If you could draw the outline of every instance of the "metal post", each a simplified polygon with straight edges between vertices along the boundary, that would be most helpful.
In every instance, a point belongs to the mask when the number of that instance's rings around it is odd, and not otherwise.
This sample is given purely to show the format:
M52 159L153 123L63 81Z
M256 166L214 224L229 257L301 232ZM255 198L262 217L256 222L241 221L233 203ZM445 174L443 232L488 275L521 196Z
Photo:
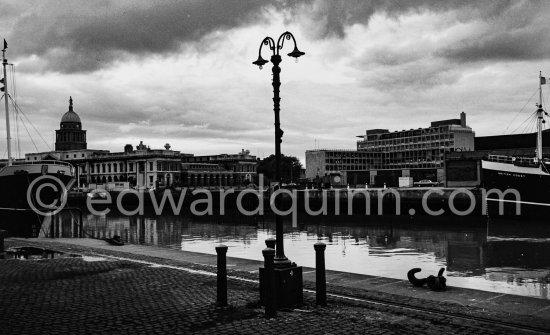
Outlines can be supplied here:
M9 114L9 106L8 99L9 95L8 90L8 81L6 71L6 66L9 64L5 56L6 50L6 44L4 39L4 49L2 50L3 56L3 62L2 60L3 70L4 88L5 108L6 128L7 144L8 166L12 166L11 143L10 127Z
M77 210L79 213L79 238L83 238L84 237L83 226L83 214L81 209L77 208Z
M57 214L53 214L51 217L50 229L49 234L50 232L50 238L54 238L55 237L54 232L54 228Z
M228 248L226 245L220 245L215 247L217 255L217 306L227 306L227 270L226 255Z
M266 239L265 242L267 248L270 248L275 249L276 243L276 239L271 237L271 238Z
M83 216L81 211L79 217L80 217L79 226L79 238L83 238L84 237L83 234L84 236L83 227Z
M266 285L265 296L265 318L271 318L276 316L276 310L274 286L274 264L275 250L272 248L267 248L262 250L262 253L264 257L264 270L265 268L264 276Z
M316 305L327 306L326 293L326 280L325 265L324 252L326 248L326 244L319 242L314 244L314 248L316 253Z
M283 221L281 216L277 214L275 216L276 227L275 256L271 258L270 253L271 248L265 249L264 255L266 264L261 278L264 278L265 285L259 285L266 290L261 289L261 292L266 292L266 317L270 317L275 315L275 306L271 311L271 305L274 301L273 296L273 290L268 288L276 286L278 291L276 296L277 300L277 306L300 304L302 295L301 267L298 267L287 258L284 253L283 226ZM285 40L292 40L294 44L294 50L286 55L297 58L306 54L298 50L295 38L291 33L287 31L282 34L275 43L274 38L268 37L264 38L260 45L258 59L252 63L260 68L269 62L261 57L262 46L268 46L272 53L270 60L272 64L272 74L274 122L275 158L275 173L274 180L280 189L281 185L281 145L283 133L280 127L280 88L281 84L280 77L281 68L280 67L281 60L280 52L283 46ZM281 200L280 196L275 198L275 206L280 209ZM267 294L271 295L271 298L267 298ZM271 265L274 267L269 269Z
M281 62L281 56L277 54L271 56L271 61L273 65L272 69L273 79L272 83L273 89L274 114L275 120L274 124L275 140L275 180L279 188L281 187L281 175L280 171L281 159L281 145L283 132L280 127L280 88L281 84L280 79L280 75L281 69L279 65ZM276 214L275 216L276 222L276 249L275 264L279 267L289 267L291 262L285 255L284 251L283 232L283 223L280 215ZM276 207L280 209L280 196L275 199Z
M4 247L4 240L6 235L6 231L4 230L0 230L0 259L4 259L5 258Z

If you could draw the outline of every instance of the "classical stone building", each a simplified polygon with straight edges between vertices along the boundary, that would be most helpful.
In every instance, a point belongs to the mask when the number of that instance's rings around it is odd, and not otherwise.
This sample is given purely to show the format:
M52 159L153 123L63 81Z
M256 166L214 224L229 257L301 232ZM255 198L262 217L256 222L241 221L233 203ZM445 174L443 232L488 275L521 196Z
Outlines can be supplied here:
M181 163L182 181L182 186L189 187L217 187L234 186L235 181L233 172L227 170L219 164L205 163Z
M258 161L256 156L251 155L249 150L242 149L240 153L234 154L224 154L200 156L189 156L182 159L184 163L182 172L185 174L185 182L191 185L206 185L239 186L257 182L257 167ZM221 169L214 169L213 171L209 165L217 165Z
M169 144L164 145L164 149L152 149L141 141L135 148L130 144L126 144L122 152L111 152L107 150L87 149L86 136L86 131L82 129L82 124L80 118L73 108L73 101L70 97L69 104L69 109L61 118L60 129L56 131L56 138L55 151L25 154L25 161L55 160L68 161L75 166L77 174L77 186L104 185L120 182L128 182L129 186L140 188L163 188L180 186L199 187L235 186L247 185L257 180L256 169L257 161L255 156L250 155L249 151L243 149L241 153L231 155L225 154L205 156L196 156L172 150Z
M167 143L164 149L151 149L140 142L135 151L131 145L126 145L124 152L99 152L82 161L75 162L78 167L79 175L81 181L87 184L102 184L114 182L129 182L130 186L135 186L147 188L164 188L179 185L180 177L180 165L182 154L178 151L172 151Z
M82 130L82 124L80 118L73 109L73 101L71 96L69 102L69 110L62 116L60 124L60 129L56 131L55 151L79 150L83 150L87 149L86 134L86 130Z

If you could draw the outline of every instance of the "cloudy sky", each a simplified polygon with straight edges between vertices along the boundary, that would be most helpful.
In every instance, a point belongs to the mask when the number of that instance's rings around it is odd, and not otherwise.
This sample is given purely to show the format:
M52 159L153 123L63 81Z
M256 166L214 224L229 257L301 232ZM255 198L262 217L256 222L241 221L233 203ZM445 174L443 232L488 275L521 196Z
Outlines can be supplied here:
M169 142L173 149L195 154L235 153L244 148L263 158L273 152L273 123L271 74L269 65L260 70L251 63L257 58L260 43L265 36L276 38L287 29L295 35L300 49L306 53L297 63L285 55L281 67L281 121L284 132L282 152L303 158L305 150L315 148L354 148L357 135L370 128L407 129L428 126L430 121L457 117L461 111L467 112L469 125L481 136L530 130L523 122L534 110L539 71L550 76L550 1L402 1L328 0L263 2L251 0L144 1L128 0L36 1L2 0L0 4L0 36L8 41L8 60L15 65L17 103L46 141L41 140L31 126L27 125L39 151L46 151L53 146L53 135L71 95L88 135L88 148L121 151L125 143L137 144L140 140L156 149ZM20 123L21 153L37 151ZM2 154L5 159L5 133L2 126ZM283 54L292 52L292 43L285 43ZM269 50L264 50L263 57L269 59Z

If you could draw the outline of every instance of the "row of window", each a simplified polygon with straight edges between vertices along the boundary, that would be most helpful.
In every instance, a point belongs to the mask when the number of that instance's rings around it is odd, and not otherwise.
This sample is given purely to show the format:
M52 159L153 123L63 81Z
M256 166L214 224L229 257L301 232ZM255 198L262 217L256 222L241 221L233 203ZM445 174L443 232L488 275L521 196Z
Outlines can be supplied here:
M78 132L79 133L69 132L58 132L56 135L56 141L59 142L86 142L86 135L87 134Z
M426 143L416 144L394 145L369 146L359 145L358 148L363 151L370 151L385 152L392 151L390 152L407 151L418 149L442 148L448 148L454 146L454 141L444 141L446 142Z
M454 133L447 133L442 135L420 136L408 138L403 138L383 140L367 141L360 141L361 144L368 146L390 145L405 144L413 143L432 142L436 142L444 140L454 139Z
M379 139L383 140L385 139L404 138L416 136L419 136L423 134L433 134L444 133L449 132L450 126L446 125L444 126L433 127L427 128L422 128L414 130L394 132L392 133L385 133L369 135L367 137L368 140L372 140Z
M90 164L90 173L106 173L117 172L118 168L120 172L125 172L125 164L123 163L106 163L108 164L102 163L104 164ZM133 163L129 163L129 171L133 171ZM82 171L84 174L86 171L85 166L83 166Z
M114 163L102 163L90 164L90 173L96 173L127 172L134 172L135 164L139 164L139 171L143 172L145 166L143 162L135 163L129 161L127 170L124 162L118 163ZM149 171L179 171L179 162L163 161L157 161L156 170L153 168L155 167L154 162L148 162ZM85 166L82 166L82 172L85 173L86 171Z

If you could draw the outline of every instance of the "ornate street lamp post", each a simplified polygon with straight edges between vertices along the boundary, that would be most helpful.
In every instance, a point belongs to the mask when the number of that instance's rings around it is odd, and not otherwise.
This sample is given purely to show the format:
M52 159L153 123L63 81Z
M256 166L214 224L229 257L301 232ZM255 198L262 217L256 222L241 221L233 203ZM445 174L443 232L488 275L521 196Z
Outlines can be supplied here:
M256 65L261 69L268 61L262 58L261 53L263 45L268 46L272 53L271 57L273 78L272 84L274 95L273 100L274 104L275 124L275 179L280 189L281 179L280 167L281 145L283 132L280 127L280 120L279 116L280 108L280 97L279 95L281 82L280 81L280 75L281 69L279 65L282 59L279 53L283 47L284 41L292 39L294 43L294 49L288 56L297 58L305 54L305 53L298 50L295 38L291 33L287 31L280 36L275 44L274 38L268 37L264 38L260 46L258 59L252 63ZM290 267L291 263L284 254L283 231L282 219L280 215L276 215L276 252L274 260L274 265L279 268ZM276 199L276 204L278 203Z

